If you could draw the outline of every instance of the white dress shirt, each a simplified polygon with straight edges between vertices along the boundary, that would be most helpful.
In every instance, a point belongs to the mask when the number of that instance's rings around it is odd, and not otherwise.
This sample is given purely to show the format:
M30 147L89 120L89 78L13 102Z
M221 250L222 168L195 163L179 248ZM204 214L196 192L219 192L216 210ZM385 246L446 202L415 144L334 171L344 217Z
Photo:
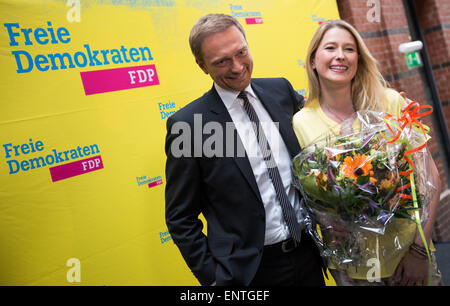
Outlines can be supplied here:
M263 158L258 141L247 114L243 107L243 100L236 97L240 93L223 89L216 84L214 84L217 91L228 111L236 127L239 136L242 142L249 159L264 206L266 219L265 240L264 245L270 245L284 240L289 237L289 231L283 217L281 206L276 196L276 192L268 173L266 164ZM258 116L263 130L266 136L279 171L287 195L297 214L298 222L302 221L299 198L292 183L291 164L291 158L286 146L279 132L277 123L273 122L270 116L249 85L245 90L250 102Z

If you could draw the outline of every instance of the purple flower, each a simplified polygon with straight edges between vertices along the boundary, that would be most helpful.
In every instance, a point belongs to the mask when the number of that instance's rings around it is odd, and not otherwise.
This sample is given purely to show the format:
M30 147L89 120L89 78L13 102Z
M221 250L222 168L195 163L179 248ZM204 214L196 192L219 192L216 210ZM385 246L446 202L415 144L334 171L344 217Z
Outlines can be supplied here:
M340 195L342 190L343 189L339 186L335 184L336 185L333 185L334 190L336 191L338 195Z
M375 209L379 207L379 203L374 201L370 199L369 200L369 204L371 207Z
M381 211L378 216L377 219L379 222L380 220L382 224L386 224L386 222L390 219L391 215L392 214L387 214L383 211Z
M329 167L327 169L327 179L329 182L333 182L335 179L334 175L332 171L332 169L333 168Z
M361 148L365 147L370 140L376 135L374 134L367 136L364 140L364 142L362 146L361 147Z
M370 221L370 220L367 214L363 214L362 217L363 221L366 222Z
M373 184L370 182L367 183L363 185L360 185L356 184L357 187L363 191L364 191L370 194L375 194L375 192Z

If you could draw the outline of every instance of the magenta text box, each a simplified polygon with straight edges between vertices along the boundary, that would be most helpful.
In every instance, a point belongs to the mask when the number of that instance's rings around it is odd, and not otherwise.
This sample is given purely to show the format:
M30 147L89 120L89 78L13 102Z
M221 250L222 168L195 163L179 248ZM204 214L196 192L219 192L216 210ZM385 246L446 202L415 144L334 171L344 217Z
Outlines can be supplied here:
M83 72L80 73L86 96L89 95L95 94L129 89L157 85L159 85L159 81L155 66L156 65L145 65L143 66L139 66L102 70Z
M76 176L98 170L103 169L103 165L102 160L100 155L93 157L61 165L53 167L49 169L51 174L52 180L54 182Z
M246 24L263 24L263 19L261 17L258 17L254 18L248 18L244 19L246 20Z
M150 188L163 184L163 182L160 178L160 180L158 180L154 182L149 183L148 186Z

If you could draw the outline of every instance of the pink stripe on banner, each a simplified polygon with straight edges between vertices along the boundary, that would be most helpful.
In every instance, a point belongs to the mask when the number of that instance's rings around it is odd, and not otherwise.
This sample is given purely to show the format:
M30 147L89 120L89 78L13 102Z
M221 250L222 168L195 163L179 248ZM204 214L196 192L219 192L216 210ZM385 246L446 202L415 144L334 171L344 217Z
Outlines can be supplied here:
M54 182L76 176L90 172L98 170L103 168L102 160L100 155L94 157L73 162L53 167L49 169L51 174L52 180Z
M160 178L160 180L158 180L154 182L149 183L148 186L150 188L163 184L163 182Z
M248 18L244 19L246 20L246 24L263 24L263 19L260 17L256 18Z
M140 66L101 70L84 72L80 72L86 96L89 95L95 94L129 89L157 85L159 85L159 81L155 66L156 65L146 65L144 66Z

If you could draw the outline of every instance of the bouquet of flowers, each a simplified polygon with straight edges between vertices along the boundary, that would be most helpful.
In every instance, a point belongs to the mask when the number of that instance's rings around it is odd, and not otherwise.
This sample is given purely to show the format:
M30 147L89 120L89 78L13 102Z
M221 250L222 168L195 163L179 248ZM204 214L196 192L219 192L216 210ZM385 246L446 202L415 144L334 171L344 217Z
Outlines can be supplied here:
M428 180L427 161L425 146L428 136L416 127L398 126L387 119L386 114L369 111L358 111L357 118L359 128L350 134L336 137L328 136L304 149L293 161L293 168L305 200L306 207L320 227L320 241L322 255L327 259L330 268L346 270L350 277L363 279L371 267L370 260L375 258L380 264L382 278L393 274L398 263L414 239L417 228L418 211L422 212L419 223L426 218L426 208L430 193L430 184ZM412 161L409 153L413 153L414 164ZM410 173L414 173L412 183ZM413 189L416 196L412 196Z

